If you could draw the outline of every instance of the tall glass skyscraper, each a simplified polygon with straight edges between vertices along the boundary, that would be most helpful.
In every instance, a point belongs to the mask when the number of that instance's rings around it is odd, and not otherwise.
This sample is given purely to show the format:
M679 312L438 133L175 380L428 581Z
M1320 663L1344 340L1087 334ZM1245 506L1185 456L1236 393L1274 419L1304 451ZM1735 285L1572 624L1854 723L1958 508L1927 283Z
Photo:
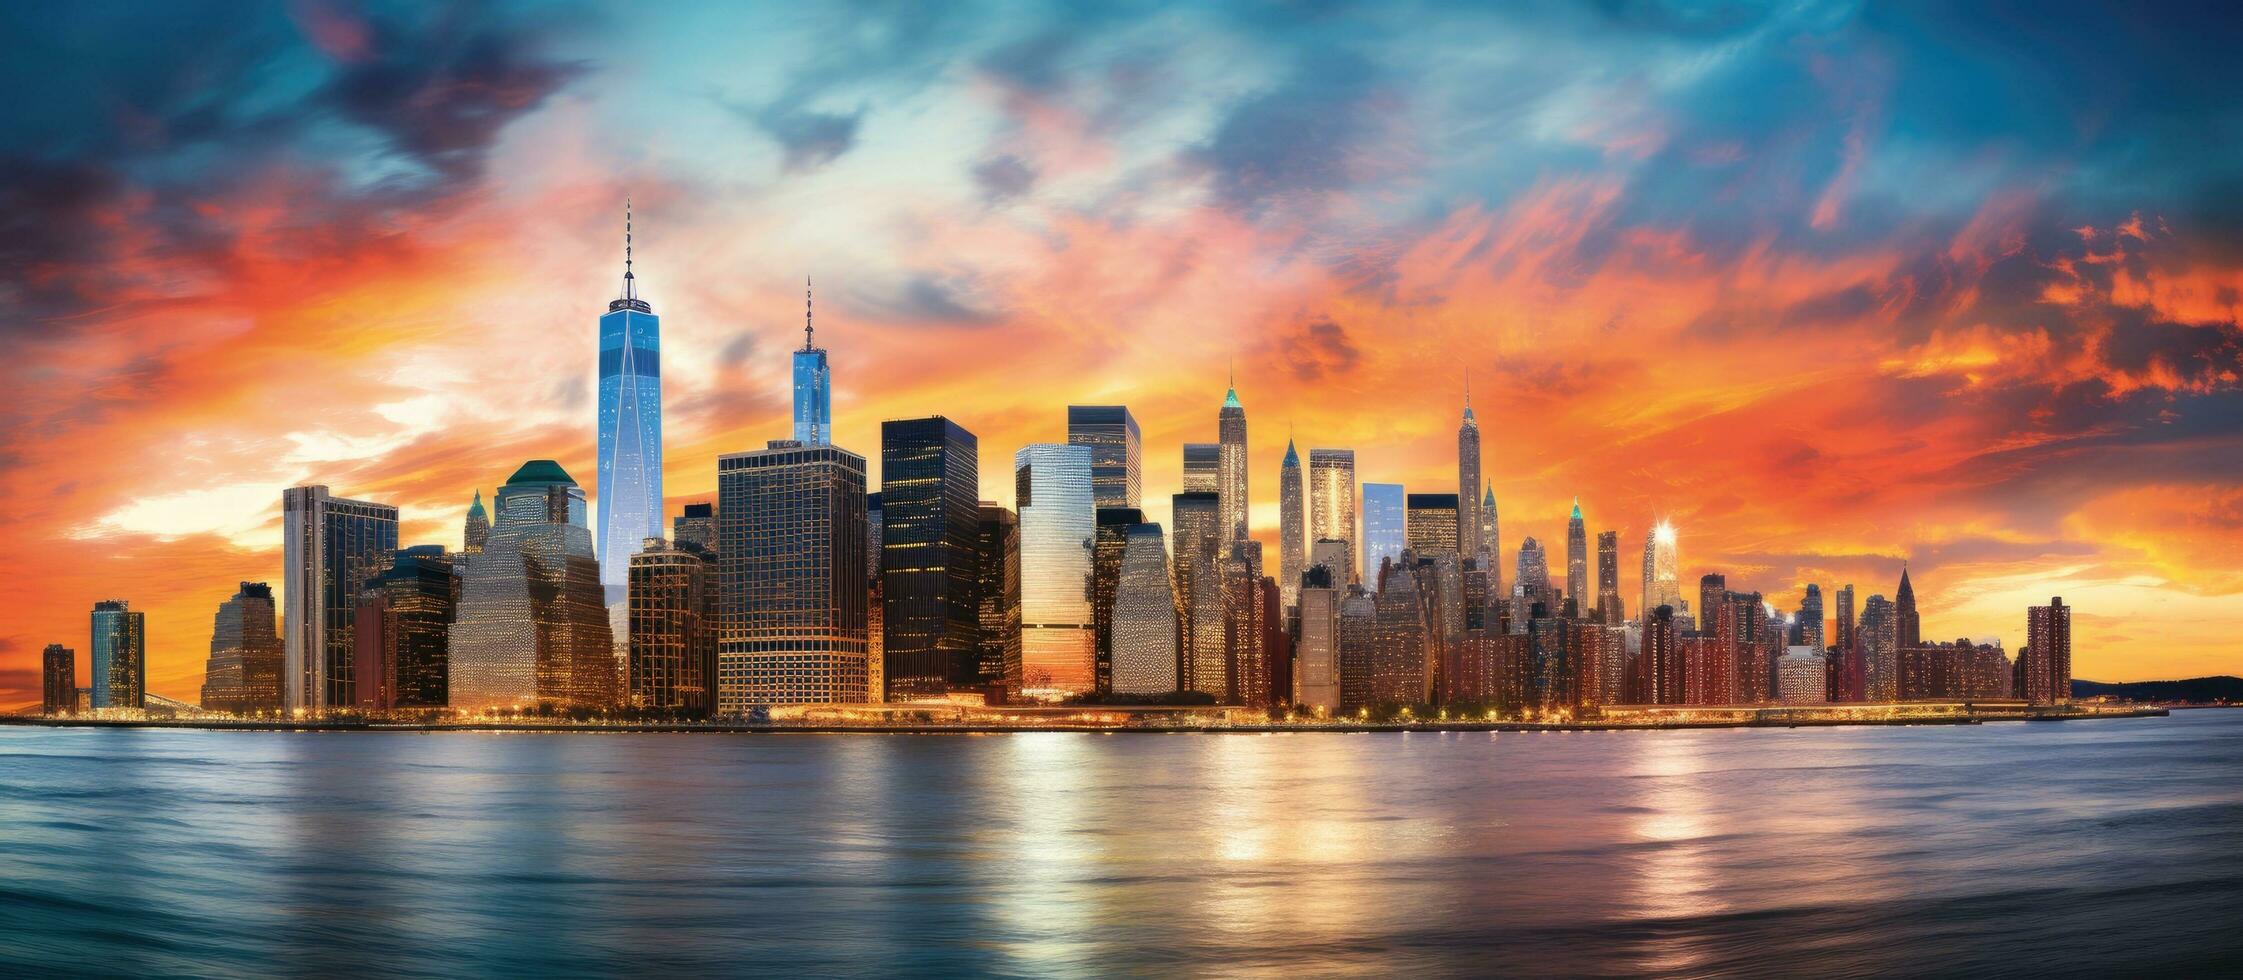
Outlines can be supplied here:
M1095 517L1091 479L1092 452L1088 447L1034 443L1015 452L1015 467L1020 557L1023 691L1031 695L1054 696L1089 693L1095 685L1095 647L1091 596Z
M1390 559L1398 562L1407 545L1407 505L1405 487L1399 484L1365 483L1362 487L1362 557L1361 576L1365 582L1376 583L1384 560Z
M886 700L941 698L953 684L967 687L978 682L979 643L978 440L972 433L943 416L882 422L881 561L883 592L883 671Z
M1589 592L1588 561L1588 545L1585 524L1577 497L1568 521L1565 597L1575 601L1575 618L1588 618L1593 607L1593 599Z
M1137 523L1126 528L1124 549L1120 561L1112 617L1113 660L1111 690L1120 695L1154 695L1177 691L1177 662L1178 617L1162 526L1155 523Z
M1204 693L1220 698L1228 694L1228 674L1224 660L1226 639L1220 570L1228 532L1222 523L1220 494L1212 491L1189 491L1172 496L1172 513L1174 561L1172 573L1178 605L1180 632L1178 680L1180 689Z
M1662 521L1654 526L1646 538L1642 574L1642 600L1639 606L1639 615L1647 621L1652 612L1661 606L1671 606L1678 615L1684 610L1679 584L1679 567L1676 529L1669 523Z
M1458 432L1458 506L1459 552L1467 561L1476 558L1483 546L1482 541L1479 491L1481 487L1481 433L1470 402L1469 382L1467 373L1462 418Z
M1097 508L1138 508L1141 500L1142 438L1138 424L1125 405L1070 405L1067 410L1068 444L1091 447L1092 453L1092 477Z
M826 351L815 346L809 282L806 278L805 309L805 343L794 355L792 368L794 441L806 446L830 445L832 438L831 377Z
M89 703L92 708L143 708L145 701L145 613L129 611L128 603L122 600L106 600L95 603L91 614L90 682Z
M1309 455L1309 538L1312 544L1327 541L1345 541L1347 554L1352 560L1358 543L1357 520L1357 491L1354 452L1349 449L1312 449ZM1352 568L1335 568L1334 588L1343 590L1347 585L1361 580L1360 570Z
M357 598L370 579L388 569L398 544L398 509L391 505L334 497L324 485L292 487L283 492L284 573L284 669L281 684L284 709L315 711L354 705L357 697L351 681L355 655L353 628Z
M1184 443L1182 449L1182 487L1184 492L1193 493L1201 492L1219 493L1220 481L1221 448L1219 444L1207 443Z
M1406 493L1406 521L1405 536L1407 547L1423 559L1429 559L1439 553L1458 553L1461 530L1461 510L1458 497L1453 494L1428 494Z
M626 204L626 264L621 297L610 302L607 312L599 318L599 361L596 522L600 535L599 559L606 602L611 605L624 601L628 589L629 560L646 538L664 536L662 410L659 319L644 300L637 298L632 263L631 218Z
M1222 514L1226 551L1229 541L1246 541L1249 531L1249 494L1247 432L1246 415L1232 383L1219 412L1219 480L1218 491L1222 498Z

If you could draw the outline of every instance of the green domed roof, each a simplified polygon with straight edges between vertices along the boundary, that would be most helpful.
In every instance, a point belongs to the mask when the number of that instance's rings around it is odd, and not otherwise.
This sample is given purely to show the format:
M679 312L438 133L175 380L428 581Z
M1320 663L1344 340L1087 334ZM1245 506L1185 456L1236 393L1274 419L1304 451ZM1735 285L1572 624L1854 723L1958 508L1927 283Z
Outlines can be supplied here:
M575 482L555 460L547 459L526 461L507 481L507 485L551 485L556 484L575 485Z
M474 498L468 511L469 516L488 516L478 489L475 493Z

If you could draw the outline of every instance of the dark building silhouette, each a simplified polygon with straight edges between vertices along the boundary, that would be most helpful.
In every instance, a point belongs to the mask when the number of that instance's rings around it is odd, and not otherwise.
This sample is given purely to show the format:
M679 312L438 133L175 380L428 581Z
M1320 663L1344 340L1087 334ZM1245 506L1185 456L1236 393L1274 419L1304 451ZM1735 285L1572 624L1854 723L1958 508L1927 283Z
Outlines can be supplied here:
M978 441L973 434L943 416L882 423L881 553L880 563L883 598L883 661L887 700L939 699L953 686L973 686L980 678Z
M449 637L457 616L461 584L454 561L439 544L400 549L389 568L370 580L359 593L353 632L357 708L371 712L402 708L440 708L449 704Z
M716 669L717 590L714 557L696 547L674 547L650 537L629 564L629 616L627 682L629 702L635 708L705 717L713 712Z
M994 502L982 501L978 507L978 649L976 681L998 703L1018 696L1022 687L1021 594L1018 520L1014 512Z
M42 659L42 712L49 715L76 713L78 700L75 665L75 651L60 644L49 644L44 649Z

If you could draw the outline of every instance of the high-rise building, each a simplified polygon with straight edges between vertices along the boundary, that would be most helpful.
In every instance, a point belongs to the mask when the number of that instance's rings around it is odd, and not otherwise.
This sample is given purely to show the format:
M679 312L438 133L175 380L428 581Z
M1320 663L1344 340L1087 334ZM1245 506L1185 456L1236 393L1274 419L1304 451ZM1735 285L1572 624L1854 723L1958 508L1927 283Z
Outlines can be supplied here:
M1249 490L1246 416L1232 381L1219 412L1219 493L1222 499L1222 524L1225 529L1225 543L1246 540L1249 535Z
M1178 607L1180 632L1178 679L1182 689L1221 698L1228 695L1228 677L1224 659L1226 640L1221 569L1225 537L1219 493L1192 491L1172 496L1173 574Z
M1458 553L1461 532L1459 500L1455 494L1406 494L1405 541L1406 547L1422 556L1429 556L1438 551Z
M1479 509L1479 516L1481 527L1481 547L1488 557L1487 564L1490 577L1489 594L1499 600L1508 595L1502 576L1502 549L1497 505L1490 482L1483 494Z
M864 703L870 699L866 563L865 460L832 444L772 439L766 449L720 455L718 462L719 588L717 710L721 716L743 715L756 706L793 703Z
M1531 615L1531 606L1541 604L1556 608L1557 594L1549 578L1546 552L1536 539L1529 535L1522 543L1517 556L1515 573L1516 585L1514 592L1525 600L1523 607L1515 610L1513 619L1523 627L1524 623Z
M868 584L876 586L881 582L884 545L884 506L881 493L873 492L866 495L867 533L866 551Z
M1340 589L1361 580L1362 570L1352 565L1358 542L1357 515L1357 492L1354 451L1349 449L1312 449L1309 458L1309 537L1312 543L1333 540L1345 542L1350 560L1348 568L1334 570L1345 577L1334 581L1335 588Z
M1673 605L1662 604L1647 610L1644 617L1642 647L1639 660L1638 696L1630 701L1648 704L1686 704L1686 668L1679 643L1680 635L1676 628Z
M1383 564L1400 560L1402 552L1408 548L1407 527L1407 497L1404 486L1399 484L1365 483L1362 487L1362 575L1365 582L1373 582L1381 574Z
M1351 542L1337 539L1321 539L1312 544L1309 562L1310 567L1324 567L1331 572L1335 592L1344 596L1348 583L1354 579L1355 554Z
M1617 531L1599 531L1597 538L1597 593L1595 599L1596 620L1606 626L1620 626L1624 620L1624 609L1619 595Z
M1669 606L1676 615L1685 609L1679 587L1679 567L1676 529L1670 524L1661 520L1647 536L1643 558L1642 599L1639 608L1646 617L1659 606Z
M497 513L484 549L458 565L459 598L448 646L448 699L451 707L465 711L608 706L617 695L618 675L611 625L581 488L553 459L527 460L499 489L494 499Z
M1095 654L1094 689L1100 693L1112 693L1114 658L1116 647L1114 621L1124 558L1130 538L1130 529L1144 523L1143 511L1133 507L1101 507L1096 510L1096 535L1093 548L1092 609Z
M1719 606L1727 601L1726 577L1718 573L1710 573L1702 576L1699 584L1698 619L1697 625L1700 632L1713 633L1717 628Z
M280 686L284 654L277 628L275 603L269 583L241 582L236 593L220 605L214 618L210 651L199 703L206 710L246 714L280 710L282 703Z
M979 612L977 684L994 694L994 700L1008 700L1019 695L1022 682L1021 580L1019 524L1013 511L991 501L981 501L978 508L977 559L979 574L977 593Z
M2035 704L2068 704L2071 700L2071 609L2057 596L2048 605L2028 607L2027 647L2019 653L2024 686L2016 695Z
M1304 573L1302 585L1297 595L1300 621L1294 673L1293 702L1316 712L1331 714L1340 711L1339 642L1339 609L1342 592L1334 588L1334 569L1315 564Z
M1177 665L1178 616L1162 525L1140 521L1123 527L1123 547L1117 571L1111 626L1111 692L1117 695L1136 696L1168 694L1178 690Z
M1258 557L1251 555L1247 547L1256 543L1235 541L1220 565L1224 631L1224 703L1267 708L1273 701L1269 655L1269 624L1261 584L1265 579L1255 573Z
M1182 485L1184 492L1219 493L1220 479L1220 445L1213 443L1184 443L1182 449Z
M1464 406L1458 433L1458 479L1457 500L1458 550L1462 558L1468 561L1476 557L1484 546L1481 512L1481 433L1470 402L1469 382L1467 374Z
M1818 583L1808 583L1798 614L1798 620L1802 644L1821 652L1825 647L1825 613L1823 596Z
M881 567L883 597L883 663L888 701L939 698L953 685L970 686L977 683L979 666L978 439L970 432L943 416L882 422Z
M284 671L281 682L284 709L310 712L356 704L351 682L353 620L358 594L369 580L388 567L398 544L398 509L391 505L334 497L324 485L290 487L283 492L284 576Z
M1390 563L1375 599L1366 703L1373 705L1418 705L1430 702L1427 665L1427 611L1414 561L1404 561L1399 554Z
M1099 508L1139 508L1141 504L1142 439L1138 423L1125 405L1072 405L1067 408L1068 444L1090 447L1092 454L1092 480L1095 505Z
M60 644L48 644L44 649L42 657L42 714L51 715L76 713L78 700L75 665L75 651Z
M463 551L470 553L480 552L488 536L490 525L487 511L478 488L465 517L463 531Z
M815 346L810 285L806 277L805 308L805 343L793 356L792 378L793 398L793 441L807 447L829 445L832 439L831 372L826 350Z
M1540 710L1549 711L1573 707L1579 704L1577 667L1572 658L1573 646L1571 635L1574 623L1557 615L1549 605L1537 601L1530 609L1526 629L1533 653L1529 700Z
M1095 644L1091 597L1095 520L1091 479L1091 451L1088 447L1034 443L1015 452L1016 503L1019 511L1023 692L1048 699L1093 692L1095 681Z
M664 511L660 321L645 301L636 296L630 209L626 204L626 264L621 293L599 318L599 337L596 525L600 534L598 550L606 604L612 605L624 602L628 591L629 559L645 539L663 537Z
M1897 648L1909 648L1921 645L1921 622L1917 607L1915 593L1911 584L1907 567L1905 563L1894 601L1895 632Z
M89 706L95 709L125 708L138 709L145 707L145 682L146 630L144 613L131 611L125 600L103 600L95 603L91 616L91 639L89 656L91 672Z
M1581 509L1576 497L1568 522L1566 579L1564 597L1574 600L1577 617L1585 618L1589 614L1591 598L1588 571L1588 541Z
M1880 595L1871 595L1865 602L1858 629L1865 680L1865 697L1870 702L1887 703L1898 699L1898 618L1894 604Z
M684 504L681 514L673 520L672 546L683 549L699 549L705 557L714 558L717 546L717 531L714 505L709 503Z
M365 709L438 708L449 705L449 634L457 618L461 586L457 556L447 555L441 544L408 547L397 552L390 567L369 581L361 594L354 631L355 675L358 681L358 706ZM365 670L370 664L379 672L371 675Z
M1282 461L1279 480L1280 561L1279 582L1282 605L1288 609L1296 607L1301 575L1307 568L1307 526L1305 481L1301 461L1290 438Z
M716 672L718 596L713 553L698 547L673 547L651 537L630 562L628 692L631 707L705 718L712 710Z
M1827 691L1828 699L1833 702L1850 702L1863 700L1864 673L1856 633L1854 587L1848 583L1836 591L1836 638L1829 664Z

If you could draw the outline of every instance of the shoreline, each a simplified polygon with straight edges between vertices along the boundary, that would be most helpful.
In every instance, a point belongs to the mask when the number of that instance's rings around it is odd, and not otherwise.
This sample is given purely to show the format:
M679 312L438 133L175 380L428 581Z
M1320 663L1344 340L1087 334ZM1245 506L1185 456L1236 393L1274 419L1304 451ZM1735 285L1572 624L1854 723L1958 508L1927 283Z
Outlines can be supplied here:
M1152 725L1073 723L842 724L822 723L715 724L711 723L635 722L578 723L541 721L491 722L288 721L243 719L109 719L66 717L0 717L0 725L49 728L143 728L188 730L362 733L475 733L782 735L786 734L975 735L1052 732L1113 734L1469 733L1604 732L1685 730L1979 725L1998 722L2073 721L2170 716L2171 710L2163 705L2091 711L1971 712L1876 718L1779 714L1727 719L1602 720L1553 722L1461 721L1182 724Z

